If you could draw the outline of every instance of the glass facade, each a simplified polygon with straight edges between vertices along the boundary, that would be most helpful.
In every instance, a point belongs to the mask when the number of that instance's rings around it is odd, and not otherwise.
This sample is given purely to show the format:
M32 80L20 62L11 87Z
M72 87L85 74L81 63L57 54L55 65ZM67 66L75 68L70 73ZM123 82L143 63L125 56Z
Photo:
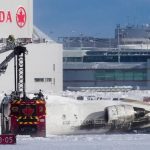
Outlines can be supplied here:
M118 62L119 56L115 56L111 55L113 56L84 56L83 61L84 62ZM147 59L150 59L150 55L144 56L121 56L120 54L120 62L147 62Z
M82 57L63 57L63 62L82 62Z
M135 69L129 70L108 70L104 69L106 70L97 70L95 73L95 79L98 80L115 81L113 80L120 81L140 81L147 80L147 74L146 76L147 72L146 69L142 69L136 70L137 69L133 70Z
M86 62L119 62L117 61L124 62L147 62L147 59L150 59L150 52L146 52L136 53L133 54L133 52L120 52L122 53L114 52L104 52L106 53L100 52L92 52L91 55L88 55L88 54L82 57L65 57L63 58L63 62L83 62L81 61Z

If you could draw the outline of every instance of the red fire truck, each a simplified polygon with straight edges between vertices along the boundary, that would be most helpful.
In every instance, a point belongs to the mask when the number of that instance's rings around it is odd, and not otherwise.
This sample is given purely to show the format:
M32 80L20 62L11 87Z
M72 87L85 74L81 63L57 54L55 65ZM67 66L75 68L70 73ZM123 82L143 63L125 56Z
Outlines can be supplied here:
M18 134L25 135L40 136L45 137L46 135L46 108L45 104L46 104L45 100L41 97L35 97L32 99L30 99L26 97L26 99L22 98L12 97L12 95L8 96L5 96L2 102L1 107L2 116L1 117L1 128L2 134Z
M14 81L15 89L10 95L5 95L0 106L1 112L1 128L2 134L15 134L15 135L19 134L36 136L40 136L45 137L46 135L46 103L44 99L44 97L41 91L41 90L30 99L27 95L25 91L25 60L26 48L22 46L14 46L14 51L8 55L4 61L0 64L0 73L4 73L6 69L9 61L13 58L14 58L14 73L15 77Z

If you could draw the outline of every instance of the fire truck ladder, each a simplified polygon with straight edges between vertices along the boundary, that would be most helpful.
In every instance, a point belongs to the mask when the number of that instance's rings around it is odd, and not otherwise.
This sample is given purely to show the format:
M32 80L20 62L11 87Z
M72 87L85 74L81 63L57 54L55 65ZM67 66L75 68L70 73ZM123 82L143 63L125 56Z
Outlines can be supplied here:
M15 87L15 93L20 94L18 95L19 97L22 92L24 98L25 96L25 55L27 51L25 47L21 46L18 46L14 47L14 48L13 52L10 53L2 63L0 63L0 74L5 72L7 68L8 62L10 62L14 57L14 77L15 79L14 78L15 85L14 83Z
M15 74L14 72L15 78L15 91L20 92L18 93L23 93L23 97L25 97L25 80L26 82L25 77L25 53L27 52L26 48L21 46L16 46L18 47L15 47L14 51L15 55L14 60L14 68Z

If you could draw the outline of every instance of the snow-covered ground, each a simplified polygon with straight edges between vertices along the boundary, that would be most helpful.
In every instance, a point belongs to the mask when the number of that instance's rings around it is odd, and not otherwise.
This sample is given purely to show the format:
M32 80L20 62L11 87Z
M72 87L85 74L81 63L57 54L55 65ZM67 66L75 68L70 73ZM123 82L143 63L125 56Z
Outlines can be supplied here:
M150 135L148 134L100 134L92 135L94 134L74 135L60 135L62 136L54 135L50 134L52 126L50 126L50 120L52 119L49 113L50 112L52 112L51 108L55 105L60 104L64 107L64 111L68 111L68 107L65 106L66 102L71 108L72 104L77 103L77 104L82 103L79 101L75 100L76 97L82 95L82 96L86 96L90 95L97 97L101 97L107 101L108 100L112 100L112 98L127 98L141 100L145 97L150 96L150 91L130 91L128 92L112 92L108 93L104 92L99 93L93 92L92 93L86 92L67 92L60 94L66 97L63 97L54 95L46 94L47 100L47 137L45 138L33 138L29 136L17 136L17 144L15 145L0 145L0 149L5 150L36 150L34 149L41 150L94 150L141 150L141 149L145 150L149 150L150 146ZM93 106L100 102L94 100L90 101ZM53 113L59 114L58 110L54 109ZM72 109L70 109L71 111L76 112L76 108ZM55 120L56 123L60 121L59 120ZM82 102L86 104L86 100Z
M119 98L128 98L138 100L143 100L143 97L150 97L150 90L128 90L130 91L118 92L97 92L93 91L77 92L69 92L69 91L62 93L62 95L67 96L74 98L76 98L78 96L84 96L86 97L90 95L91 96L102 98L108 99Z
M144 134L127 134L119 135L121 134L118 134L114 135L86 135L66 136L53 136L51 135L46 138L34 138L22 136L18 136L17 139L17 144L15 145L0 145L0 149L5 150L149 150L150 146L150 135Z

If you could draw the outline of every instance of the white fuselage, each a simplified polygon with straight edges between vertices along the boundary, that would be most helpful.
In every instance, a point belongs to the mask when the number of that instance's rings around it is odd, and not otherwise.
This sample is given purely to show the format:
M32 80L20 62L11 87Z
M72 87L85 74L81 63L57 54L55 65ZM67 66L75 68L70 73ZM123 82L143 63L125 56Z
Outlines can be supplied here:
M140 104L135 102L135 103L116 101L109 100L89 101L80 101L72 99L56 96L52 96L48 98L47 103L47 121L46 119L47 129L46 127L47 134L82 134L87 133L85 134L99 133L103 133L108 131L108 129L106 128L94 129L90 129L80 130L80 128L79 128L82 124L86 123L90 120L95 120L93 121L98 122L104 120L104 109L109 106L123 104L130 104L134 106L139 107L139 106L150 110L150 105L148 106L146 105L144 106Z

